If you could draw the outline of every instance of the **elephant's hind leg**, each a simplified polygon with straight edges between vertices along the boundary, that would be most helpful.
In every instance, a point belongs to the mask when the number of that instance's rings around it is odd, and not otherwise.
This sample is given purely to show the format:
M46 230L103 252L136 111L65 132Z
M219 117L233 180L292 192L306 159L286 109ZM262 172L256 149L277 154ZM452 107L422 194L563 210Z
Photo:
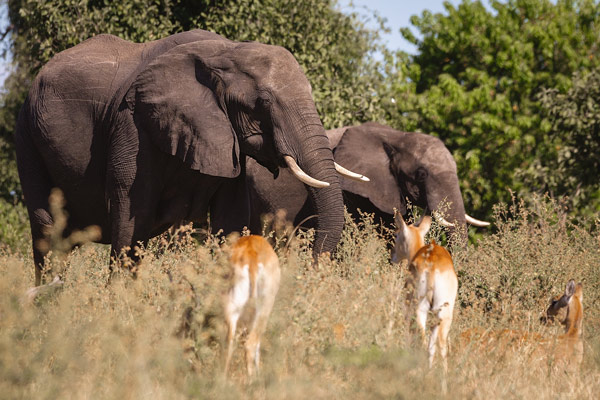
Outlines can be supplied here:
M18 171L28 211L30 222L35 270L35 285L39 286L42 282L42 274L44 267L45 257L50 249L42 243L46 235L45 231L53 225L53 220L49 210L49 197L53 185L52 180L26 128L22 126L23 115L19 115L19 125L15 138L18 161Z
M33 256L35 267L35 285L38 286L42 284L42 274L45 267L45 258L49 251L48 245L44 243L46 236L44 232L53 225L53 220L49 211L45 208L39 207L29 211L30 223L32 235Z

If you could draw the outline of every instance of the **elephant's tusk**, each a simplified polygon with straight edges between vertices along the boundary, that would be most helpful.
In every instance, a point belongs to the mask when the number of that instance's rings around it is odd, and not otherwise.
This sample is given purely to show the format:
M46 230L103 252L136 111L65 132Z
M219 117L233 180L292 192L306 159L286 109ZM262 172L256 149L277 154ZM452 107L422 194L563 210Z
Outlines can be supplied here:
M442 216L439 212L434 212L433 214L437 222L441 225L445 227L454 227L454 224L449 222L444 218Z
M291 156L285 155L284 159L286 163L292 172L296 177L298 179L302 182L310 186L318 188L328 187L330 184L326 182L318 180L312 177L307 174L302 170Z
M336 163L334 163L336 171L340 174L354 180L366 182L369 182L370 180L369 178L361 174L356 173L349 170Z
M472 225L480 227L486 227L490 225L490 223L485 221L478 220L472 217L465 213L466 222Z

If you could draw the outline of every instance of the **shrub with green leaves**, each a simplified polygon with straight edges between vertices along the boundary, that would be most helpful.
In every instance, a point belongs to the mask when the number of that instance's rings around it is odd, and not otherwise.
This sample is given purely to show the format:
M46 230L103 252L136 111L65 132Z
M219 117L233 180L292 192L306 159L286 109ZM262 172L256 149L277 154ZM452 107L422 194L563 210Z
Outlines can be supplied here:
M600 168L600 69L595 69L588 73L578 73L574 75L572 87L564 94L555 89L548 89L538 96L546 114L552 124L549 134L549 140L539 152L540 156L523 177L524 181L556 196L567 196L569 209L578 215L589 217L600 210L600 183L597 172Z
M0 197L0 249L5 248L9 248L13 250L25 253L29 252L31 242L30 237L30 231L28 215L24 204L14 201L6 201Z
M480 1L463 0L457 7L445 2L446 12L434 14L425 10L421 16L410 17L422 37L416 37L406 28L401 30L404 37L417 46L417 55L407 60L405 54L389 68L392 86L389 94L396 102L382 102L388 113L387 119L396 127L412 130L416 129L439 136L452 152L457 162L462 191L467 208L478 216L490 215L494 204L510 199L509 188L523 195L536 190L525 185L517 172L526 171L544 154L539 152L550 142L551 123L544 119L543 107L536 96L544 88L555 88L562 92L571 86L571 77L574 72L593 68L599 64L597 50L600 43L600 4L591 0L511 0L505 1L491 0L488 8Z

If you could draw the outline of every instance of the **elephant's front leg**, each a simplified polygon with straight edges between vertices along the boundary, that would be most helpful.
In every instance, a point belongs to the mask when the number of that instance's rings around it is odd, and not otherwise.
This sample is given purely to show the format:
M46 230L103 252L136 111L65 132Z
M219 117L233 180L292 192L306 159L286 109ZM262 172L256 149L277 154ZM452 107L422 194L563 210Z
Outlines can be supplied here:
M111 197L111 207L110 211L111 223L111 256L110 267L112 272L114 264L119 265L128 269L132 269L140 259L139 254L139 250L137 247L138 242L146 243L140 236L139 241L135 239L136 224L139 219L144 216L134 214L131 207L132 203L130 199L126 197L120 199Z
M115 264L130 268L134 267L140 259L139 252L136 248L139 244L145 244L150 235L157 199L155 187L157 179L153 175L153 170L146 165L141 165L139 160L152 157L152 149L148 146L144 149L137 135L119 135L115 134L112 141L108 161L106 188L109 200L109 212L111 223L111 268ZM145 164L152 165L151 161Z

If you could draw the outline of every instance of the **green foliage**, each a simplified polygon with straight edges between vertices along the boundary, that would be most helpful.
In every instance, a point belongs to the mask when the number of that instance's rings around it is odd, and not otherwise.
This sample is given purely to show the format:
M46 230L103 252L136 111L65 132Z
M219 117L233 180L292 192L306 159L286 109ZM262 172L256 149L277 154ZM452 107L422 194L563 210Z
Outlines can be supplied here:
M0 250L7 248L24 253L29 253L31 245L29 222L26 208L22 203L7 201L0 198Z
M50 0L46 1L28 0L8 0L9 17L15 29L12 35L13 41L13 55L21 68L26 68L33 76L56 53L73 46L92 36L102 33L110 33L126 39L139 42L157 39L168 35L177 30L177 26L171 21L170 2L159 0L136 0L124 2L114 2L107 0Z
M552 124L549 133L549 140L537 160L523 178L526 182L530 181L535 186L556 196L568 196L567 202L570 209L581 215L592 215L600 210L600 183L597 178L600 167L600 69L596 69L587 74L575 73L571 88L565 93L561 93L556 89L550 89L542 92L539 97L545 112Z
M550 124L543 120L541 105L536 96L542 88L556 88L563 91L570 86L570 78L573 72L598 65L597 49L600 32L600 5L592 1L509 0L505 3L494 0L490 2L492 10L487 9L481 2L465 0L456 8L446 2L446 13L433 14L425 10L421 17L413 16L410 21L421 33L423 39L417 39L406 29L402 30L403 36L418 46L418 53L406 64L397 61L398 66L391 70L390 79L400 81L389 95L396 99L396 105L383 101L392 125L408 129L416 129L439 136L451 150L457 162L467 208L479 215L490 214L493 204L509 199L508 187L522 194L531 190L523 184L516 172L527 170L538 156L537 149L548 141Z

